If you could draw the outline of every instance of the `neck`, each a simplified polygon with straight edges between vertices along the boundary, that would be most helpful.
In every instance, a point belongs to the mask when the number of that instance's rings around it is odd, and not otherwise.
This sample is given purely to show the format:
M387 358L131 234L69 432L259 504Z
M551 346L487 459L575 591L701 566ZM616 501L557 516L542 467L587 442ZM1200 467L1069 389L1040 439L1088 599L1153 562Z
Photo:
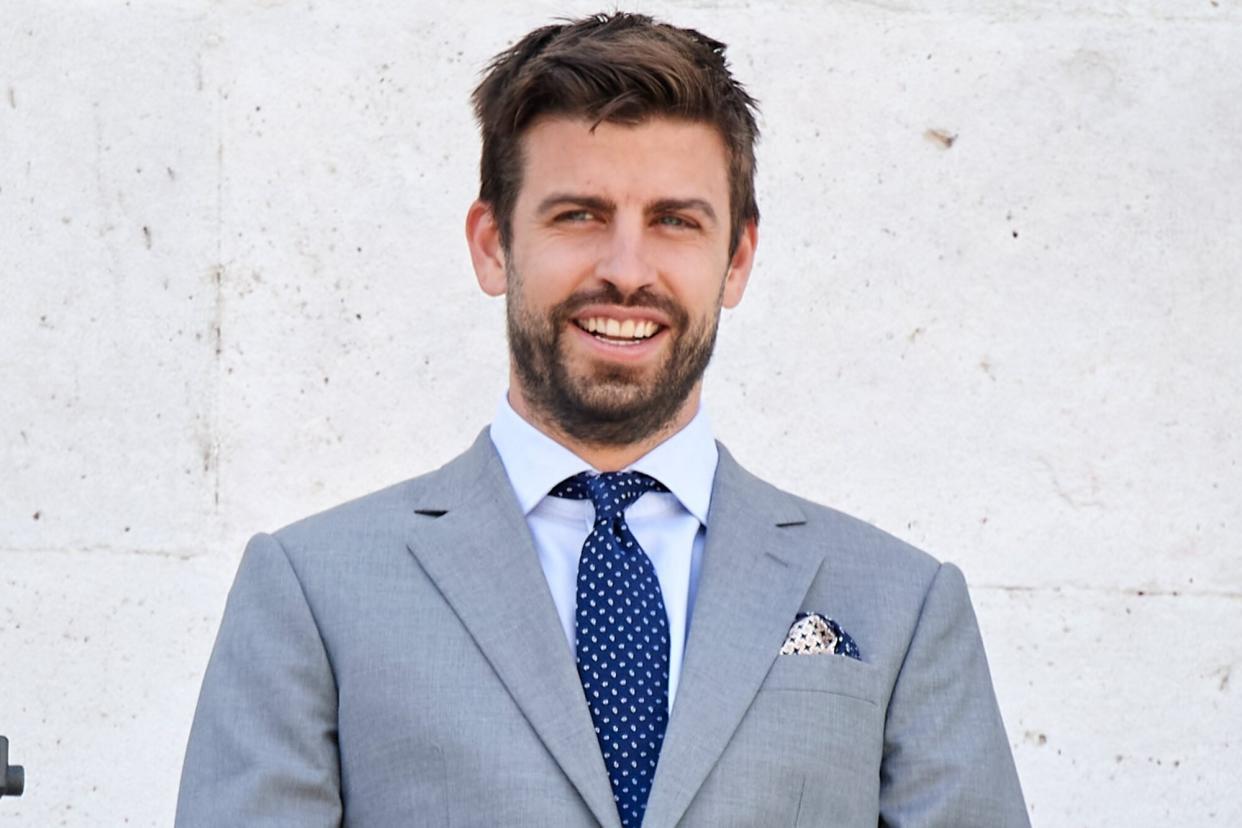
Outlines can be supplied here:
M630 465L686 426L694 417L698 410L701 396L701 382L694 387L674 417L662 428L640 441L622 445L600 444L579 440L569 435L529 405L514 377L512 377L507 399L515 412L533 426L601 472L619 471Z

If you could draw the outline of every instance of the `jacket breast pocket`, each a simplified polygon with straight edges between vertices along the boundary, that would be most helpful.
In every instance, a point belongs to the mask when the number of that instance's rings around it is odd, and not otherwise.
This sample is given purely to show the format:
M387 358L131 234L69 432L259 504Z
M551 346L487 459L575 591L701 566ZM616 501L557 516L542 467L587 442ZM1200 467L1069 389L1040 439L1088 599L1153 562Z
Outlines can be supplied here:
M882 758L886 692L882 670L870 664L838 655L778 655L759 690L741 730L746 750L766 753L767 760L797 791L793 794L796 816L791 822L799 826L874 826L878 805L879 771Z
M778 655L761 686L760 691L785 691L821 693L842 696L878 706L882 697L881 678L877 668L859 660L837 655Z
M703 803L685 824L720 826L832 826L836 828L875 827L878 808L879 769L883 746L885 677L878 667L841 656L777 656L728 745L696 799Z

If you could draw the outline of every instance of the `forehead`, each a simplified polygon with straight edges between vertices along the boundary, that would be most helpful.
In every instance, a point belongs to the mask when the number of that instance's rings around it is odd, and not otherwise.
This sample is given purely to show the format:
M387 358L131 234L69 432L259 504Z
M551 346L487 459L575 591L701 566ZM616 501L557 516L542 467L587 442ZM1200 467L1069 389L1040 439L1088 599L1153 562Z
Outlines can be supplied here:
M716 127L701 122L655 117L633 125L604 122L594 126L591 120L565 117L544 117L534 122L522 135L523 175L517 206L536 202L549 193L564 192L605 196L620 203L630 199L647 200L658 198L702 198L718 205L725 215L728 198L728 166L725 145Z

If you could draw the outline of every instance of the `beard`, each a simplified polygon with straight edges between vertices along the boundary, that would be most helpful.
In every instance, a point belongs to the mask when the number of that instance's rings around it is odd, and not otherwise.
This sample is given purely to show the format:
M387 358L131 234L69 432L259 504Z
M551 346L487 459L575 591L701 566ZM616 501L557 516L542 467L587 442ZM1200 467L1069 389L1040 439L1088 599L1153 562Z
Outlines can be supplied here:
M548 420L568 436L583 443L609 447L633 445L669 427L706 370L714 348L720 308L719 297L713 314L692 325L688 311L672 300L641 289L626 297L609 282L597 290L575 294L541 315L523 303L521 276L511 267L507 270L508 288L506 312L510 354L524 397L534 413ZM659 310L669 321L667 354L655 368L603 363L583 368L580 376L571 371L563 340L576 313L593 303L632 308L644 307Z

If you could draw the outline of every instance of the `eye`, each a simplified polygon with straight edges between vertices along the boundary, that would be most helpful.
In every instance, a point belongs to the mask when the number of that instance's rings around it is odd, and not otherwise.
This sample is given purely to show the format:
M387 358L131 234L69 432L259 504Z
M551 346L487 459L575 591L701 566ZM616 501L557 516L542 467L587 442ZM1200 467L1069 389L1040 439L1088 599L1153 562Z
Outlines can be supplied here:
M695 222L683 216L675 214L665 214L657 217L655 222L659 225L674 228L683 228L690 229L697 228L699 225Z
M596 220L597 216L592 211L585 209L577 209L560 213L556 217L556 221L561 222L587 222Z

